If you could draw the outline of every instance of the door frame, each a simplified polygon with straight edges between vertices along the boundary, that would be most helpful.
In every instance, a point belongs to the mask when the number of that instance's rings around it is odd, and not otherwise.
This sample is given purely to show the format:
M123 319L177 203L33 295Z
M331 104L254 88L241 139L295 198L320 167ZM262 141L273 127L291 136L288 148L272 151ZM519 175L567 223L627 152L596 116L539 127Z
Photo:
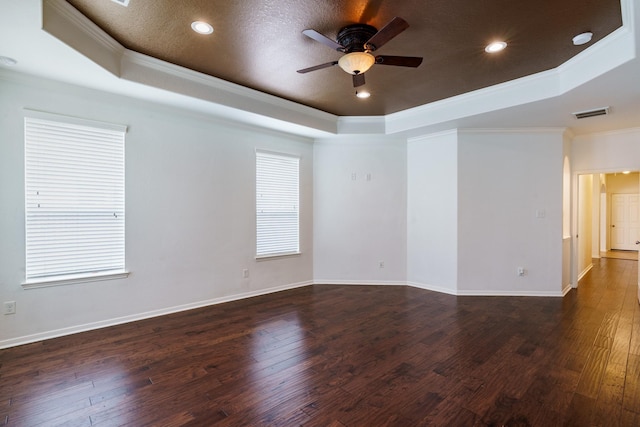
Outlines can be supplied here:
M578 272L578 240L576 236L579 230L578 217L579 200L578 183L580 175L593 175L604 174L621 173L627 169L617 167L615 168L604 169L584 170L572 171L571 176L571 251L571 260L570 264L571 276L571 287L575 289L578 288L578 276L581 272ZM638 279L638 300L640 304L640 276ZM638 172L638 169L631 169L632 172ZM639 259L640 257L640 250L639 253Z

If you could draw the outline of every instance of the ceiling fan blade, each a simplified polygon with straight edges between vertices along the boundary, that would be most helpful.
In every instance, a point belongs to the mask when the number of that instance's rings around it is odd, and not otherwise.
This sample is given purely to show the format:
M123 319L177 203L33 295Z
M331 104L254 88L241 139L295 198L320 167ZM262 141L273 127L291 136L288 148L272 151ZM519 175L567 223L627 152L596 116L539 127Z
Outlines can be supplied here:
M338 61L334 61L326 63L307 68L299 70L296 71L299 73L306 73L318 70L325 68L328 68L334 66L338 64Z
M381 55L376 56L376 64L397 66L412 67L416 68L422 63L423 59L422 57L391 56Z
M339 51L343 51L345 48L333 40L316 31L312 29L307 29L301 32L306 36L327 46L335 50Z
M369 48L371 51L378 49L385 44L390 40L408 28L409 24L403 19L398 17L395 17L385 26L381 29L374 35L365 43L365 47Z
M365 84L365 79L364 74L357 74L353 75L353 84L354 88L356 88Z

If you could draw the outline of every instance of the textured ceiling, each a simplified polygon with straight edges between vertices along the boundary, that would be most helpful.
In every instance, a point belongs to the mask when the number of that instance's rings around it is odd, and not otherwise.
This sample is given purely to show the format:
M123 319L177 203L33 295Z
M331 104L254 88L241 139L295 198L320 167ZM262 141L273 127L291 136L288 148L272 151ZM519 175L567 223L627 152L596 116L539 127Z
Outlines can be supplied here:
M321 0L130 0L128 8L110 0L68 0L68 2L128 49L340 116L368 116L385 115L557 67L622 25L620 0L549 0L527 1L501 0L409 0L405 1L375 0L364 1ZM425 59L418 69L391 66L375 65L366 74L366 89L372 93L371 99L356 99L351 77L336 66L301 75L296 70L336 60L342 54L304 36L301 31L312 28L334 40L340 28L353 23L366 23L379 29L396 16L404 18L411 26L378 50L375 54L421 56ZM214 34L201 35L191 31L190 23L196 20L205 20L214 26ZM484 46L497 39L506 40L508 49L492 56L484 52ZM573 46L572 37L586 31L595 33L592 42L583 46Z

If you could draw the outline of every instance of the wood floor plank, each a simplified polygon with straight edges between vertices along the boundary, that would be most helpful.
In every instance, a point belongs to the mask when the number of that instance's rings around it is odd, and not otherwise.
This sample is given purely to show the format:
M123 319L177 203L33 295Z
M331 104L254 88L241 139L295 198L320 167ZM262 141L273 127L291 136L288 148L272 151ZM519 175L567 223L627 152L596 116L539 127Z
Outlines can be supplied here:
M638 306L639 305L635 305L634 316L633 314L632 333L630 345L630 353L636 355L640 355L640 310Z
M637 300L637 261L600 258L576 289L563 298L489 297L457 297L408 287L315 285L10 348L0 351L0 425L135 426L324 426L347 427L374 426L525 426L640 425L640 310Z
M582 395L574 392L573 398L564 419L564 424L567 426L574 426L578 427L591 425L591 419L593 414L595 403L594 399Z
M581 394L586 397L596 399L598 395L610 353L608 349L596 346L594 346L591 351L588 359L584 366L580 380L577 387L576 392Z
M630 354L628 360L624 389L623 406L625 410L640 414L640 355Z
M636 427L640 425L640 414L627 410L623 410L621 416L620 427Z
M626 370L629 354L631 331L632 314L621 314L619 323L616 329L607 366L602 381L602 385L596 403L596 407L593 420L594 425L617 425L620 421L623 408L622 408L625 385Z

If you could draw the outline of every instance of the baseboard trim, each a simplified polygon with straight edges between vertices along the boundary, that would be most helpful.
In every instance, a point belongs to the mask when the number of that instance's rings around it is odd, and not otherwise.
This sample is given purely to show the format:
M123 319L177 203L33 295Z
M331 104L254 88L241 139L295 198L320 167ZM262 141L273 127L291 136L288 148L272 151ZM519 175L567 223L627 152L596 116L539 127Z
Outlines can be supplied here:
M366 280L359 281L353 280L330 280L312 280L247 292L160 309L137 314L48 331L39 333L0 341L0 349L18 346L69 335L108 327L170 314L258 296L313 285L338 285L361 286L408 286L425 290L457 296L506 296L561 297L572 289L570 285L558 292L543 291L545 292L530 291L484 290L480 291L458 290L414 282Z
M561 297L566 294L565 290L556 292L552 291L536 291L498 290L481 290L477 291L473 290L460 290L440 287L414 282L408 282L406 285L426 290L438 292L456 296L493 296L516 297L526 296L535 297Z
M505 297L563 297L563 291L527 291L499 290L484 290L480 291L468 290L462 290L457 293L458 296L472 296Z
M39 333L0 341L0 349L18 346L74 334L108 327L170 314L204 307L249 298L297 288L312 285L314 281L306 281L253 291L186 304L159 309L137 314L115 318L54 330Z
M396 281L388 281L366 280L359 281L355 280L343 280L323 279L313 280L313 285L339 285L362 286L405 286L408 284L406 282Z
M593 263L590 263L578 276L578 283L593 267Z
M406 285L412 287L421 289L431 291L457 296L457 291L454 289L447 288L436 286L415 282L407 282Z

